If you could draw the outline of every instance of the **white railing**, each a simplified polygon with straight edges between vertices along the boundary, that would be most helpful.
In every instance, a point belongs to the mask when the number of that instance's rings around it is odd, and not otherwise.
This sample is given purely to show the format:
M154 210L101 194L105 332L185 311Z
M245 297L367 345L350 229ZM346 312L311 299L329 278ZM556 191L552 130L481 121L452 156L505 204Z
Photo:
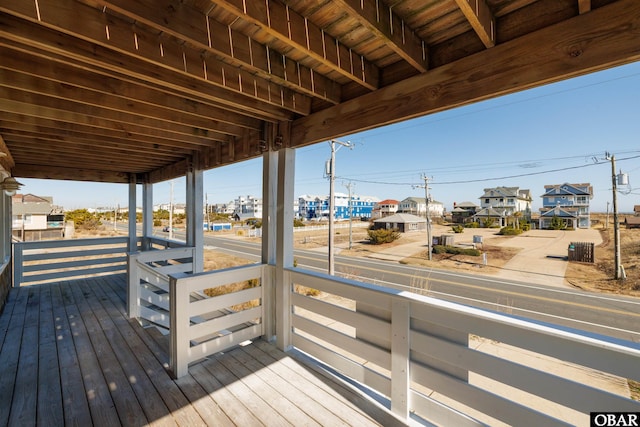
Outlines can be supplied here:
M181 274L170 277L171 334L170 364L176 378L187 374L189 364L247 341L264 335L264 286L264 276L269 266L256 264L191 275ZM239 284L235 290L230 289L220 290L224 285Z
M130 253L128 257L128 294L127 298L128 312L130 318L137 318L164 331L168 331L170 327L169 280L169 275L192 271L195 248L191 247L180 247L168 249ZM162 245L165 241L155 242Z
M590 411L640 411L640 403L607 390L609 382L625 384L628 378L640 382L640 347L637 343L623 342L566 330L410 293L290 268L292 282L291 307L283 309L291 315L291 335L286 341L294 348L312 356L344 375L387 398L395 415L407 421L412 415L440 425L567 425L588 425ZM310 296L299 285L329 294L329 298L318 299ZM576 379L575 372L592 373L591 381Z
M111 237L107 238L78 239L22 242L13 243L14 270L13 285L17 287L27 283L41 283L49 281L117 273L126 271L127 261L126 257L128 241L128 237Z

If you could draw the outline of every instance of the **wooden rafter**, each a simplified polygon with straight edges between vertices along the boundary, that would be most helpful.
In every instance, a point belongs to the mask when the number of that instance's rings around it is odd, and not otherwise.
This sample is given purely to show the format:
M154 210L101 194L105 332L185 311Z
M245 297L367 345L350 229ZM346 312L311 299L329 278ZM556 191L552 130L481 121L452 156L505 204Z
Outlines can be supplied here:
M636 33L640 28L640 2L621 1L566 21L561 30L555 27L543 29L487 50L478 55L473 55L363 96L357 99L295 121L292 125L292 142L303 141L309 144L393 123L411 117L416 117L487 99L497 93L504 94L511 93L583 74L586 70L603 69L640 60L640 45ZM486 69L486 64L492 64L491 72L477 72ZM539 62L536 58L546 58L544 63Z
M496 35L495 32L495 19L485 0L455 0L461 10L484 45L488 48L495 46Z
M392 9L384 3L372 0L333 0L338 6L347 10L354 16L358 18L359 22L369 31L377 36L386 40L389 47L413 67L420 72L425 72L428 68L428 59L426 49L426 45L407 24L392 11Z
M311 22L279 2L270 0L250 2L220 0L215 2L215 6L222 8L226 11L257 26L261 27L263 31L294 49L304 51L314 60L354 82L359 84L370 90L378 89L379 81L379 71L377 67ZM303 31L292 31L294 27Z
M263 79L240 68L223 63L184 42L180 44L168 35L151 32L145 28L128 22L73 0L60 0L53 3L40 3L37 10L31 3L8 0L0 0L0 10L48 27L82 40L98 45L122 55L123 54L155 66L186 74L192 77L224 89L226 95L219 97L228 101L231 97L229 91L244 95L303 115L309 113L310 99L306 96ZM33 34L25 34L24 43L28 43L33 38ZM83 21L79 23L75 16L83 16ZM122 57L115 63L122 62ZM247 102L243 106L251 104Z
M150 0L101 0L97 2L91 1L85 3L96 3L107 11L112 10L136 22L142 23L158 31L184 41L213 56L222 58L225 62L248 70L265 79L305 94L316 97L335 104L340 101L340 89L337 84L305 66L282 55L276 54L253 40L249 36L242 34L230 27L214 20L195 9L184 4L169 0L158 1Z

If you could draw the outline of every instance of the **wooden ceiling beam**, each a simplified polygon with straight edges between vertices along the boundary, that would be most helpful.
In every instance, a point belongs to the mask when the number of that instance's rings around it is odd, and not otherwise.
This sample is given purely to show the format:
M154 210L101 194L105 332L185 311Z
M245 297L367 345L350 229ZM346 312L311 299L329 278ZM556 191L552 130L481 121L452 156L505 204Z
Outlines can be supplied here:
M68 151L83 153L89 155L98 150L107 151L116 155L122 155L124 158L144 160L151 158L163 161L174 161L193 151L183 151L169 152L164 150L156 149L150 146L146 146L127 144L120 144L104 138L92 136L88 138L85 133L80 136L64 130L57 133L51 132L47 129L20 129L19 123L13 127L5 127L2 121L0 128L6 140L11 142L12 147L18 141L23 145L32 145L29 141L47 141L47 147L55 146L55 144L63 144Z
M380 72L376 66L324 31L313 23L278 1L268 0L263 1L223 0L216 0L212 4L258 27L263 31L293 49L305 52L309 57L353 82L357 83L370 90L378 89Z
M128 112L114 109L107 109L97 104L83 104L79 94L75 94L74 100L66 99L50 93L46 94L28 92L2 85L0 80L0 108L13 113L32 115L73 122L87 120L87 116L97 120L101 119L111 121L116 128L128 125L159 129L189 136L199 136L204 137L202 144L206 146L211 144L211 139L207 140L209 131L215 133L215 131L201 128L192 124L185 124L165 121L140 114L132 114Z
M30 45L37 43L40 48L46 47L57 53L68 55L70 50L77 49L78 39L91 43L77 58L100 67L108 64L102 59L96 61L96 45L111 52L113 59L110 65L121 74L134 75L142 80L158 74L158 68L180 73L208 84L203 93L211 92L211 87L224 89L216 99L236 107L240 112L244 108L253 109L252 102L259 101L302 115L309 114L311 102L309 97L261 78L249 72L222 62L185 43L163 34L153 33L73 0L60 0L55 3L39 3L38 12L31 3L0 0L0 12L5 12L5 16L0 15L0 35ZM52 43L52 39L61 39L60 34L45 35L43 26L73 37L62 46ZM128 58L124 62L122 55L142 61L146 65L137 75L131 67L132 61ZM32 22L35 32L29 30L23 21L17 22L15 17ZM159 80L155 83L166 84L172 81ZM84 17L80 23L76 16Z
M141 151L150 148L155 152L178 153L187 153L202 148L202 140L197 144L190 143L186 138L179 140L169 140L142 134L134 133L129 130L109 130L99 127L94 127L61 121L3 112L0 122L0 129L16 130L24 132L45 133L54 136L84 137L89 135L105 144L109 143L116 147L136 149ZM203 145L214 145L213 141Z
M620 0L566 21L560 26L551 26L445 65L363 96L297 120L292 123L291 144L298 147L434 113L558 81L640 60L640 46L637 35L640 31L640 2L633 0Z
M485 0L455 0L458 6L484 45L488 48L494 47L496 42L496 35L495 18Z
M67 100L83 104L88 108L97 107L152 120L164 120L169 126L173 123L197 129L201 133L216 132L224 135L233 134L238 135L242 134L242 128L226 121L218 120L216 116L226 116L225 111L219 112L213 108L185 100L167 96L142 88L117 86L112 91L107 87L99 92L95 88L103 89L100 83L88 83L83 86L77 86L75 81L58 81L50 80L41 75L24 74L20 72L6 69L0 63L0 86L27 92L35 93L55 98L59 100ZM207 112L220 113L208 118ZM93 87L88 88L89 84Z
M118 171L91 169L83 167L75 167L71 168L58 166L50 164L32 164L17 164L13 171L14 176L21 178L46 179L68 180L79 181L102 182L129 184L129 174L124 172Z
M332 0L341 8L348 11L350 15L356 17L365 28L377 37L385 39L389 47L419 72L425 72L428 68L427 44L417 36L415 32L384 3L373 0Z
M331 80L315 72L306 66L283 55L274 55L266 48L249 37L205 15L204 13L182 3L169 0L80 0L85 3L94 5L109 12L111 10L136 22L144 24L158 31L182 40L232 65L246 69L264 79L337 105L340 101L340 86Z

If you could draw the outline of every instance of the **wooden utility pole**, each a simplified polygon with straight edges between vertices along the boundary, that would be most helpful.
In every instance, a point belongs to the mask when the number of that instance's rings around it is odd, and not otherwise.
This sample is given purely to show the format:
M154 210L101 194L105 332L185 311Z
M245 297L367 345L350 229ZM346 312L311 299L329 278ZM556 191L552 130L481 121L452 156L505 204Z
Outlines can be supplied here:
M331 158L328 166L326 170L330 180L329 211L328 261L328 274L333 275L335 271L334 264L334 220L335 198L334 194L335 180L335 162L336 144L339 144L338 150L342 146L352 149L353 145L349 142L343 142L333 139L329 141L331 149Z
M428 183L430 178L423 174L422 178L424 181L424 185L420 186L414 186L417 188L425 188L425 215L427 223L427 236L428 256L428 260L432 260L432 234L431 219L429 205L429 187Z
M615 159L614 155L607 156L611 162L612 170L612 182L613 198L612 203L613 211L614 233L614 267L615 271L614 276L615 279L626 279L625 274L621 262L620 235L617 201L617 181Z
M348 182L345 186L348 190L348 202L349 224L349 250L353 249L352 248L352 215L353 211L352 206L352 187L355 185L351 182Z

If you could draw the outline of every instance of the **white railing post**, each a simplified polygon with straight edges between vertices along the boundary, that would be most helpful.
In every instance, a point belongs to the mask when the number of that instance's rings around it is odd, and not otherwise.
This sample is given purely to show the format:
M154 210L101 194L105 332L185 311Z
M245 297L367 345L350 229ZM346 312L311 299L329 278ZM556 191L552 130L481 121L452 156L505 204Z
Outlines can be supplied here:
M138 265L137 266L139 253L129 253L127 259L128 281L127 298L128 318L136 318L140 317L140 277Z
M189 292L179 289L179 279L173 276L169 276L170 312L170 339L171 343L170 354L170 364L174 378L179 378L188 374L188 370L190 350L189 331Z
M394 299L392 303L391 329L391 411L398 417L403 420L408 420L409 415L410 377L409 373L410 345L410 303L405 300Z
M23 246L19 243L13 243L13 287L19 287L23 280L24 269L24 265Z

